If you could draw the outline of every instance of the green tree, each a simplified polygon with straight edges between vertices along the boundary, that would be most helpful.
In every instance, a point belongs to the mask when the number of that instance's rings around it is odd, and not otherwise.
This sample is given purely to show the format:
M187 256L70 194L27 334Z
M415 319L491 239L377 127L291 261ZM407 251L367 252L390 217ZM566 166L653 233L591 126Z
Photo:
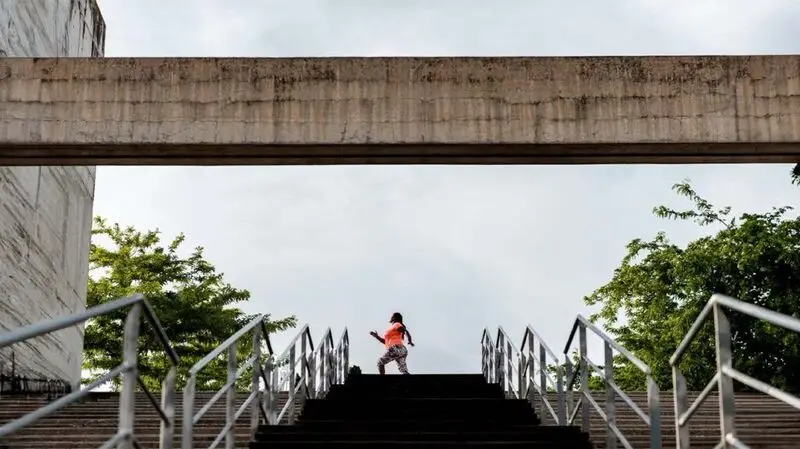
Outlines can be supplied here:
M627 253L610 281L585 298L587 305L600 305L600 311L591 318L601 322L621 343L653 368L654 378L662 389L672 387L671 372L668 360L712 294L721 293L796 317L800 312L800 220L787 216L792 207L779 207L765 213L745 213L734 217L730 207L717 208L696 193L686 180L672 187L679 195L688 199L693 207L680 211L664 206L654 208L654 214L665 219L690 220L707 229L710 234L683 246L671 242L663 232L648 240L636 239L627 244ZM791 391L800 391L800 378L795 374L800 366L800 340L796 334L732 311L728 313L731 324L735 368L761 380ZM681 364L690 389L701 390L716 372L713 321L708 320ZM644 389L644 379L633 366L620 359L617 382L624 389Z
M204 257L202 247L196 247L186 258L179 253L185 238L183 233L163 247L159 230L142 232L130 227L123 228L117 224L111 225L98 216L94 221L93 236L90 252L90 277L87 294L87 306L92 307L136 293L144 294L148 299L180 359L177 388L182 388L186 382L189 368L253 318L235 306L248 300L250 296L248 290L238 289L225 282L222 275ZM91 381L112 369L121 362L123 329L127 309L94 318L87 325L85 331L84 368L93 374L86 381ZM158 390L170 366L160 343L148 325L143 325L139 339L139 370L144 382L150 390ZM197 389L216 390L226 383L226 366L227 358L225 353L198 374ZM293 317L268 321L268 332L275 332L294 327L297 320ZM244 339L238 346L240 362L248 356L252 348L252 339ZM113 386L120 386L118 378Z

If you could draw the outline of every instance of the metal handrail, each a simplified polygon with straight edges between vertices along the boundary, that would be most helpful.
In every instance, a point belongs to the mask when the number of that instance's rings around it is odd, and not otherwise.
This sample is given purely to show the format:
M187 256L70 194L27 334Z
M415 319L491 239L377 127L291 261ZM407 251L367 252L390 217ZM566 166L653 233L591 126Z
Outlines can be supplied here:
M729 321L723 307L795 332L800 333L800 319L783 314L721 294L714 294L703 309L671 358L670 363L672 368L676 430L676 441L677 449L689 449L690 445L689 420L707 398L716 383L718 388L720 400L720 422L721 438L717 448L749 448L736 437L734 380L775 398L800 410L800 398L747 375L733 368L732 351L732 340ZM680 361L712 311L714 317L717 372L693 403L689 407L686 381L679 367Z
M334 384L343 384L346 378L349 370L349 343L350 345L348 329L345 328L335 349L335 373Z
M309 369L308 378L308 398L314 398L323 397L327 392L330 386L334 381L333 377L334 373L333 365L334 361L333 357L334 345L331 329L328 328L316 348L309 357L307 364Z
M553 351L545 344L534 330L529 325L523 337L522 351L516 348L508 334L502 327L498 327L497 336L493 339L489 330L485 329L482 336L482 370L487 381L499 384L508 397L530 400L531 389L541 397L542 413L550 413L557 424L561 425L565 422L564 415L562 376L558 374L554 380L548 371L548 354L558 367L558 359ZM548 397L548 380L556 391L558 403L555 411ZM535 349L534 340L538 340L540 351L538 358ZM539 374L539 384L535 381L537 373Z
M251 406L251 431L255 432L260 422L260 415L266 422L269 418L266 407L266 396L260 398L260 381L264 381L266 389L269 389L263 358L262 343L266 344L269 358L272 354L272 349L266 324L268 317L264 315L258 315L247 324L223 342L190 368L189 375L184 391L182 449L194 449L194 427L200 420L222 396L226 395L226 418L225 425L208 448L214 449L224 438L226 449L233 449L235 445L235 423L248 407ZM228 356L226 383L195 413L195 403L198 373L227 351ZM252 366L252 375L250 394L238 410L235 406L236 400L236 383ZM240 366L238 362L238 342L252 334L252 349L248 358Z
M16 343L83 323L90 319L130 307L125 321L123 337L123 360L119 365L87 386L58 399L28 414L0 427L0 437L13 433L89 395L91 391L119 376L122 376L119 412L119 421L117 433L102 445L102 449L118 448L129 449L140 446L135 434L134 425L135 420L136 388L139 383L161 418L160 449L171 449L175 426L175 414L174 391L179 359L152 308L144 296L139 293L128 297L119 299L73 314L29 325L0 335L0 349ZM162 385L162 397L160 405L142 381L138 369L138 339L141 328L142 314L150 324L172 364Z
M278 366L271 372L272 384L271 394L278 391L287 391L288 396L286 402L280 410L277 409L277 404L274 400L270 401L268 411L273 418L268 424L279 425L284 423L293 424L299 399L325 397L332 384L344 383L349 367L349 336L346 328L343 332L338 347L334 347L332 333L329 328L315 349L309 328L306 324L290 342L276 362ZM296 355L298 343L300 347L300 356Z
M577 315L564 350L567 382L565 383L567 424L572 425L579 409L582 415L582 429L588 432L590 428L590 404L605 422L606 430L606 440L605 447L617 447L617 441L627 449L634 449L616 424L616 396L620 397L650 429L650 449L657 449L661 448L660 409L660 392L652 376L650 367L627 350L583 316ZM614 381L614 351L623 355L647 377L648 413L644 412ZM587 328L603 340L605 357L603 369L588 359L587 343ZM595 401L589 389L589 367L600 375L606 387L605 411ZM568 354L577 331L579 335L579 370L575 371ZM580 397L574 405L572 399L573 385L578 375L580 375Z
M280 389L284 382L288 383L288 398L281 410L277 413L271 423L279 424L288 412L288 424L294 424L297 399L302 391L304 397L308 397L308 386L307 381L310 370L308 363L308 352L314 353L314 345L309 326L306 324L290 342L275 362L275 368L272 372L273 377L272 384ZM270 408L273 413L277 411L277 402L271 401ZM301 357L297 357L297 342L301 344ZM282 380L280 368L288 369ZM297 379L297 366L300 362L300 379Z
M527 396L532 388L538 395L541 406L540 414L549 413L557 425L566 425L566 412L563 382L564 374L557 355L544 341L542 337L530 326L527 326L523 337L523 342L521 346L521 378L520 382L524 382L524 372L527 368ZM555 411L549 399L548 382L554 387L556 395L556 406ZM556 380L551 376L547 368L552 364L556 369ZM537 366L538 363L539 384L536 383ZM536 342L539 348L537 359Z

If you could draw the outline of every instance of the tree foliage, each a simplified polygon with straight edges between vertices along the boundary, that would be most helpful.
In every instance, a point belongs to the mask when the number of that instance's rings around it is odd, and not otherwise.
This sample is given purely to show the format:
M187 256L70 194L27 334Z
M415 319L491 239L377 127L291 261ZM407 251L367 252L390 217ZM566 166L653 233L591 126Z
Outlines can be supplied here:
M684 246L671 242L665 233L659 233L650 240L634 239L627 246L627 253L610 281L585 298L587 305L600 305L600 311L591 318L602 322L621 344L639 357L652 368L655 379L662 389L673 387L669 359L712 294L721 293L786 314L800 316L800 220L789 216L792 207L777 207L766 213L744 213L734 217L730 207L717 208L694 191L689 181L674 185L677 194L689 200L692 207L686 210L678 210L665 206L654 207L655 215L667 219L693 221L710 233ZM791 391L800 391L800 377L795 375L800 365L800 340L796 334L729 310L735 367L761 380ZM680 364L690 389L701 390L716 372L713 322L709 319ZM616 382L624 389L644 389L644 377L625 360L617 360Z
M139 292L147 297L180 359L177 388L182 388L186 381L189 368L254 317L246 314L236 306L248 300L250 296L248 290L237 289L224 281L223 276L204 257L202 247L196 247L186 258L179 253L185 237L181 234L164 247L158 230L141 232L131 227L122 228L118 224L110 225L102 218L96 217L94 221L93 236L90 252L90 277L87 294L87 306L92 307ZM104 374L120 364L122 355L122 338L127 309L94 318L86 325L85 333L84 368L92 373L88 380L92 380ZM149 389L158 390L170 367L162 346L151 327L146 324L141 327L139 342L139 372ZM198 374L197 389L217 389L225 383L227 358L225 353ZM294 316L268 322L268 332L275 332L296 326L296 320ZM239 360L243 360L252 351L252 338L245 338L238 344Z

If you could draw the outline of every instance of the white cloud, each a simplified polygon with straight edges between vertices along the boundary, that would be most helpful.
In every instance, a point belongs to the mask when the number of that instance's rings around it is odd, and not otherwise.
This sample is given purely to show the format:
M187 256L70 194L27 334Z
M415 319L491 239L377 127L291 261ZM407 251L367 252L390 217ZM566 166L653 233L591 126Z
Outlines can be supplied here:
M479 335L483 326L500 324L520 336L525 324L533 324L556 350L562 346L575 313L587 313L580 298L609 279L629 239L667 230L679 242L696 237L700 231L694 226L657 220L649 212L655 204L678 202L668 188L688 176L700 191L715 202L743 210L764 209L776 204L793 204L799 192L789 184L788 166L718 166L446 167L440 166L290 167L100 168L97 179L95 212L122 223L164 230L169 235L186 231L190 244L205 245L209 258L237 285L254 293L246 310L297 315L320 333L326 326L351 328L353 362L371 371L380 348L366 336L370 329L382 330L391 312L402 311L419 345L411 351L410 368L418 372L478 371ZM422 1L393 2L317 1L100 0L108 25L108 56L469 55L782 53L800 50L791 28L800 18L800 7L796 2L771 0L753 7L743 1L534 2Z

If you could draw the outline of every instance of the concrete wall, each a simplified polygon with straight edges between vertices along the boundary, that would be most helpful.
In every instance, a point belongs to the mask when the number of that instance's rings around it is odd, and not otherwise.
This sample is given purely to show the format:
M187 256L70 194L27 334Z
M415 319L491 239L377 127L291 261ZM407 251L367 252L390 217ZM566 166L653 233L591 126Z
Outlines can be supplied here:
M67 167L0 167L0 332L42 320L84 309L87 283L88 257L96 167ZM95 0L0 0L0 55L32 57L103 56L105 25ZM79 380L83 340L82 329L73 328L58 332L0 351L0 359L5 373L9 374L11 352L15 355L17 373L27 376L66 380L73 383Z
M0 121L0 161L17 155L35 157L59 147L74 156L81 154L108 158L100 163L147 162L148 157L162 163L191 163L193 158L234 155L274 157L277 163L325 163L324 159L345 156L379 164L381 157L407 155L405 162L424 162L432 156L501 156L510 152L530 156L644 155L688 157L742 152L773 156L782 152L794 161L800 154L800 56L691 56L681 57L475 58L314 58L256 59L164 58L72 60L0 60L0 107L12 112Z

